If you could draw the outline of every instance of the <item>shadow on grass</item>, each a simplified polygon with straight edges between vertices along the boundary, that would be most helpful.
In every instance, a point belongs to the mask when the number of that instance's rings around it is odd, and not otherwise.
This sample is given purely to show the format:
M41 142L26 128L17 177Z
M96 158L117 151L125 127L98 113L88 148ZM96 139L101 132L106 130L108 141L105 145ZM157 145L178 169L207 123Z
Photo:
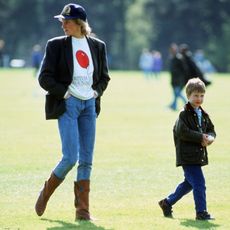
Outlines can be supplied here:
M107 229L103 227L95 225L94 222L86 221L77 221L74 223L67 222L59 220L55 220L44 218L43 218L40 220L53 223L57 223L59 225L55 227L49 227L45 230L62 230L69 229L86 230L114 230L112 229Z
M191 227L199 229L212 229L212 230L217 228L221 226L220 225L213 223L213 219L212 221L200 221L188 219L184 219L181 221L181 225L185 226L186 227Z

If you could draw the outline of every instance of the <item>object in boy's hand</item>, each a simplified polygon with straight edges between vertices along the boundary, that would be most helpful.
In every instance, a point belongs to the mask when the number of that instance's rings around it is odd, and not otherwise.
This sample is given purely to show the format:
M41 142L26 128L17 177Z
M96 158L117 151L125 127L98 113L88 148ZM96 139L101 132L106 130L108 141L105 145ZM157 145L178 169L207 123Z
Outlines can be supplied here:
M210 135L208 137L208 141L214 141L214 137Z

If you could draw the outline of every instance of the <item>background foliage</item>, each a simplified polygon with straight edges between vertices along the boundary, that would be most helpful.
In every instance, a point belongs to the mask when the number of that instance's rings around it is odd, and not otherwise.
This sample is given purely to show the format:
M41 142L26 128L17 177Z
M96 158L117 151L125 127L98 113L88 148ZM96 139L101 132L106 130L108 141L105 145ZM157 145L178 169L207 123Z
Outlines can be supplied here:
M162 52L164 59L167 59L169 45L173 42L182 43L188 43L193 51L196 49L203 49L219 71L230 71L230 48L229 44L230 34L230 1L226 0L149 0L101 0L97 1L91 0L79 0L74 2L79 3L86 8L89 22L97 36L107 43L110 63L110 67L116 69L136 69L140 52L145 47ZM72 1L60 0L0 0L0 38L4 39L6 43L5 50L12 58L22 58L26 59L29 66L32 47L36 43L40 43L44 49L47 40L52 37L62 35L63 33L58 21L54 20L53 16L61 12L64 5Z

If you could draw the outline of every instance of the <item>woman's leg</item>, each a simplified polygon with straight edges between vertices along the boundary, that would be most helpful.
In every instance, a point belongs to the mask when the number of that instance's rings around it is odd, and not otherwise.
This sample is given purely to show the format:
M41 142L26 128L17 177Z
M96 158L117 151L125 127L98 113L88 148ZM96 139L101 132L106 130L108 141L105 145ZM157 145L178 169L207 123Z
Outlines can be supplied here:
M85 105L84 109L78 119L79 127L79 140L80 144L79 155L79 162L77 172L77 181L82 180L89 180L90 178L92 166L95 139L96 125L96 121L95 102L95 98L85 101Z
M92 218L89 211L89 202L90 182L90 178L92 166L95 137L96 121L95 103L95 99L91 99L83 102L84 108L80 115L78 119L79 129L79 140L80 144L79 153L79 159L77 171L77 176L76 180L74 184L75 201L76 215L77 220L81 219L86 220L91 220Z
M66 100L66 111L58 120L58 124L60 136L62 144L62 153L63 155L61 161L58 163L53 172L58 177L64 179L67 174L73 167L76 163L78 159L79 145L79 133L78 129L79 129L77 120L81 111L81 105L78 99L77 99L72 96Z

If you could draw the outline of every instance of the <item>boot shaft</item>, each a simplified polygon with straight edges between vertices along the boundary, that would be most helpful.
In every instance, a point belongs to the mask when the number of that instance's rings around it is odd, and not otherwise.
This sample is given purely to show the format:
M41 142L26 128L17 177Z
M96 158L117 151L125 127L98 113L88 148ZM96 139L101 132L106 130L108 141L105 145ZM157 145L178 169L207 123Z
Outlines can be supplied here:
M74 186L75 202L74 202L76 210L76 219L90 220L91 219L89 211L89 199L90 185L90 181L88 180L83 180L75 182L74 181Z
M74 181L74 185L75 201L75 207L78 208L83 209L87 209L88 211L89 205L89 199L90 185L90 181L88 180L83 180L75 182Z
M63 182L63 179L59 179L53 172L47 181L45 181L45 184L43 190L44 196L48 197L48 200L49 198L60 184Z
M40 193L35 206L35 210L38 216L44 215L43 214L46 208L47 203L50 197L58 186L64 181L56 177L54 173L53 172L47 181L46 180L44 186Z

